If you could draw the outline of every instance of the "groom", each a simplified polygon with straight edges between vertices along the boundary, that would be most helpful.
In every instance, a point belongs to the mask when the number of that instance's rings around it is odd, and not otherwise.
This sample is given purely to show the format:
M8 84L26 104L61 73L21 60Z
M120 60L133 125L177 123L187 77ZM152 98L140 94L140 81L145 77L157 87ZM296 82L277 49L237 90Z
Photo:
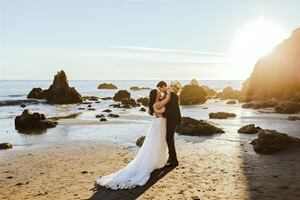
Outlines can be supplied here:
M178 166L178 162L174 143L174 135L176 126L181 122L181 116L180 109L178 103L178 95L173 92L171 92L171 97L170 101L166 104L166 111L161 115L165 118L167 118L167 130L166 139L169 151L169 159L167 165L171 167ZM161 81L157 84L157 88L162 92L166 93L167 91L167 86L166 82L162 81Z

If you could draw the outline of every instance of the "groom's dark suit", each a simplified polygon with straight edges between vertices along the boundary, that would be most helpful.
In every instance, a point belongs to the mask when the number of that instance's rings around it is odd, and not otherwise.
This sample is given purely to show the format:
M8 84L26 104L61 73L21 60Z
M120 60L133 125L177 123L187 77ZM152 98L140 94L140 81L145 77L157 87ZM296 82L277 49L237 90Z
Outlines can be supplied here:
M179 106L178 101L178 96L174 93L172 91L170 100L166 105L166 110L163 114L162 112L163 117L167 118L167 130L166 139L169 151L169 158L171 163L176 163L178 162L175 148L174 141L174 134L176 126L181 122L181 115Z

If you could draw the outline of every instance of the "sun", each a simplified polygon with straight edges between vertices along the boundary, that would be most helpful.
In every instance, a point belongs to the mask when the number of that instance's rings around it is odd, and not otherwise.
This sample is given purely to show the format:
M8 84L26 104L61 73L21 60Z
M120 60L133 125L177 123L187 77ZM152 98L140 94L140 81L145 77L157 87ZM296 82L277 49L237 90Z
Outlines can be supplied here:
M251 73L257 60L268 53L277 45L283 41L287 36L287 35L281 28L270 22L260 20L246 26L238 35L236 39L234 51L233 61L239 69L241 77L242 76L248 77Z

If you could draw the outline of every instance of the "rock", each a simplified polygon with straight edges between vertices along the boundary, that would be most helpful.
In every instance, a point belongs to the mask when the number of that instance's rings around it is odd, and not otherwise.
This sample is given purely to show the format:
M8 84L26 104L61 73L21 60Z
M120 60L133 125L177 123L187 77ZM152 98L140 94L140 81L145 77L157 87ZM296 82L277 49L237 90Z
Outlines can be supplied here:
M109 109L108 109L106 109L101 112L106 112L109 113L113 111Z
M20 107L24 108L25 107L27 106L24 104L23 103Z
M146 112L146 109L142 107L139 111L144 112Z
M95 103L100 103L100 101L95 101Z
M140 104L137 104L135 100L133 99L124 99L120 102L123 104L125 104L133 106L133 107L140 106Z
M117 86L113 85L115 84L108 83L110 84L106 83L103 83L99 85L98 88L99 89L118 89Z
M119 115L115 114L109 114L108 117L112 117L114 118L121 117Z
M42 88L41 90L40 86L39 88L33 88L29 93L27 96L27 98L42 99L44 99L45 98L45 94L42 92L44 92Z
M148 87L142 87L141 90L152 90L152 88Z
M300 53L300 27L299 29L294 30L291 36L280 44L275 47L272 51L258 60L250 77L243 83L242 93L249 95L252 99L259 100L264 100L276 97L280 101L284 100L288 100L294 97L294 95L300 91L300 72L300 61L299 57Z
M203 91L207 91L211 89L210 87L205 85L201 85L201 87L205 90Z
M181 123L176 127L175 131L179 134L185 135L196 136L211 135L217 133L223 133L225 132L221 129L214 126L203 120L198 120L188 117L183 117Z
M89 108L93 106L92 105L88 105Z
M300 103L300 91L296 93L291 101L292 102Z
M101 98L101 100L111 100L113 98L111 97L103 97L105 98Z
M79 107L81 108L77 108L80 110L85 110L85 108Z
M238 130L238 134L239 133L254 134L259 132L259 130L263 130L258 126L256 128L254 124L248 124L250 125L246 125L242 127Z
M293 121L300 120L300 117L294 116L290 116L289 115L288 120Z
M99 100L99 97L95 96L83 96L83 98L84 100L97 101Z
M255 104L251 103L246 103L241 106L243 108L253 108L251 107Z
M265 101L253 104L252 108L254 109L258 109L263 108L273 107L277 106L278 103L277 100L267 100L269 101Z
M107 121L107 119L105 118L101 118L100 121Z
M121 108L121 104L119 103L117 104L111 104L108 106L112 106L114 108Z
M199 86L199 84L197 80L196 79L192 79L192 82L191 80L190 85L194 85Z
M251 143L254 147L254 151L261 153L270 154L274 153L288 149L296 147L300 147L300 139L298 138L291 137L286 134L278 132L274 130L270 130L266 129L267 130L259 131L258 138L255 139L251 141Z
M231 100L226 103L227 104L236 104L237 102L233 100Z
M207 94L202 87L194 85L185 85L182 90L180 94L180 104L183 105L189 105L205 103L206 102L206 98Z
M105 117L103 114L99 114L95 116L97 118L101 118Z
M300 111L300 103L292 102L282 102L275 107L275 112L285 114L292 114L296 113Z
M142 146L145 139L145 136L142 136L138 138L136 142L136 145L140 147Z
M140 88L136 86L132 86L131 88L130 86L130 90L142 90Z
M219 112L215 113L209 113L209 118L214 119L225 119L229 117L236 117L236 114L232 113L222 112Z
M243 94L242 94L238 97L238 101L241 102L251 102L251 100L252 100L250 96Z
M14 147L11 145L13 144L8 143L0 143L0 149L6 149Z
M0 107L3 106L11 106L26 104L39 104L39 101L31 99L23 99L19 100L6 100L0 101Z
M88 108L88 110L95 111L97 109L93 108Z
M125 90L120 90L114 95L113 100L116 101L121 101L125 99L130 99L131 94L127 91Z
M55 127L58 123L59 122L54 122L50 120L46 119L45 115L35 112L33 114L31 113L26 109L22 112L22 115L16 117L15 120L15 128L20 131L23 132L27 132L39 130L43 130L43 129Z
M216 98L227 99L238 99L240 95L240 91L238 90L233 90L233 88L229 86L225 88L224 87L223 91L216 94Z
M120 108L131 109L131 105L129 104L125 104L120 107Z
M142 97L138 99L137 100L138 103L142 103L142 105L148 107L149 105L149 98L146 97L142 98Z
M207 96L211 97L215 97L217 93L215 90L211 89L207 90L206 89L207 95Z

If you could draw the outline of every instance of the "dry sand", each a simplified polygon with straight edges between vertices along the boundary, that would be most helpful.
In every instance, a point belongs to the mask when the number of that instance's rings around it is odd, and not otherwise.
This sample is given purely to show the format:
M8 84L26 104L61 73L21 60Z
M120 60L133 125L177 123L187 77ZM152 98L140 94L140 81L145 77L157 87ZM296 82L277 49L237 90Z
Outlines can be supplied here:
M247 143L241 144L235 141L227 141L219 139L209 139L202 142L194 143L176 139L176 146L180 165L175 168L162 168L153 172L147 185L130 190L115 190L94 187L94 181L102 176L123 168L136 155L138 148L128 148L123 146L92 141L70 141L36 149L30 149L19 151L6 150L5 155L0 158L0 199L88 199L193 199L195 195L201 199L300 199L300 177L299 173L300 159L300 149L291 150L275 155L259 155L254 152L251 145Z

